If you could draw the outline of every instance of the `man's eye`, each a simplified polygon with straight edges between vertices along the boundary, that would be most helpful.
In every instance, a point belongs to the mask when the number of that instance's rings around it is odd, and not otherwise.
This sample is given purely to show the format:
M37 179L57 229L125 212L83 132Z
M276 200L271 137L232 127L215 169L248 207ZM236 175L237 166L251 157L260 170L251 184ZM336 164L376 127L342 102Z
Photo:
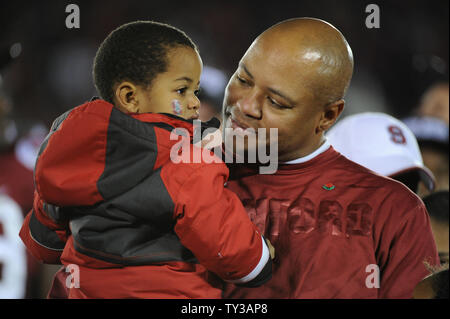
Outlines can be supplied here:
M194 94L195 96L199 96L200 92L201 92L201 88L200 88L196 90L195 89Z
M276 102L276 101L269 97L267 97L267 98L272 105L280 109L284 109L289 108L288 106L284 105L281 104Z
M248 83L245 79L241 78L238 74L237 77L237 78L240 83L244 84L248 84Z

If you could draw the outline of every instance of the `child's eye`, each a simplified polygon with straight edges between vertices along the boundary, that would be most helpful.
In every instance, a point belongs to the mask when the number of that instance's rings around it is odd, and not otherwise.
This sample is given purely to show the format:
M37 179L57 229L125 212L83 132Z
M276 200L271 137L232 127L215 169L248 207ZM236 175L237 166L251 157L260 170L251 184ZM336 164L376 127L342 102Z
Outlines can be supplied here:
M183 87L183 88L178 89L176 92L181 95L184 95L186 93L187 87Z
M200 88L196 90L195 89L194 94L195 96L199 96L200 92L201 92L201 88Z

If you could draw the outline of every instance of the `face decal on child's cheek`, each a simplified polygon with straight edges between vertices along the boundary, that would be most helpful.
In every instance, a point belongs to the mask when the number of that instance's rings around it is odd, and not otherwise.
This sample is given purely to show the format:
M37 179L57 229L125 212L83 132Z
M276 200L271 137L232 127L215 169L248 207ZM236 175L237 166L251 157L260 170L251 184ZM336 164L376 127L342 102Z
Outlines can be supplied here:
M183 109L179 101L178 100L174 100L172 101L172 105L173 113L176 115L181 115L183 110Z

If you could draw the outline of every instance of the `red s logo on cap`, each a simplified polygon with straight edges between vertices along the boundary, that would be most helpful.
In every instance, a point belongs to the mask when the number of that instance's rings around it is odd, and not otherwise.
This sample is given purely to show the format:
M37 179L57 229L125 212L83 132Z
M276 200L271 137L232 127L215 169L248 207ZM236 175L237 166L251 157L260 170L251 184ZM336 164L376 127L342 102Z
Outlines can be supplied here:
M391 136L391 139L394 143L399 144L406 144L406 139L401 129L397 126L390 126L389 125L388 130Z

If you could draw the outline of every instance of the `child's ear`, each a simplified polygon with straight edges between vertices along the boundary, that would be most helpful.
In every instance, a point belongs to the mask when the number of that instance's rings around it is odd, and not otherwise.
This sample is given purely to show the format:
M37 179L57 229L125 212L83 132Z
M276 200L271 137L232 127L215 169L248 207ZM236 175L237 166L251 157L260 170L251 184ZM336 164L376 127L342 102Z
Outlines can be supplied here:
M114 96L116 107L125 112L132 113L139 113L137 94L137 87L133 84L129 82L122 82L117 85L115 89Z

